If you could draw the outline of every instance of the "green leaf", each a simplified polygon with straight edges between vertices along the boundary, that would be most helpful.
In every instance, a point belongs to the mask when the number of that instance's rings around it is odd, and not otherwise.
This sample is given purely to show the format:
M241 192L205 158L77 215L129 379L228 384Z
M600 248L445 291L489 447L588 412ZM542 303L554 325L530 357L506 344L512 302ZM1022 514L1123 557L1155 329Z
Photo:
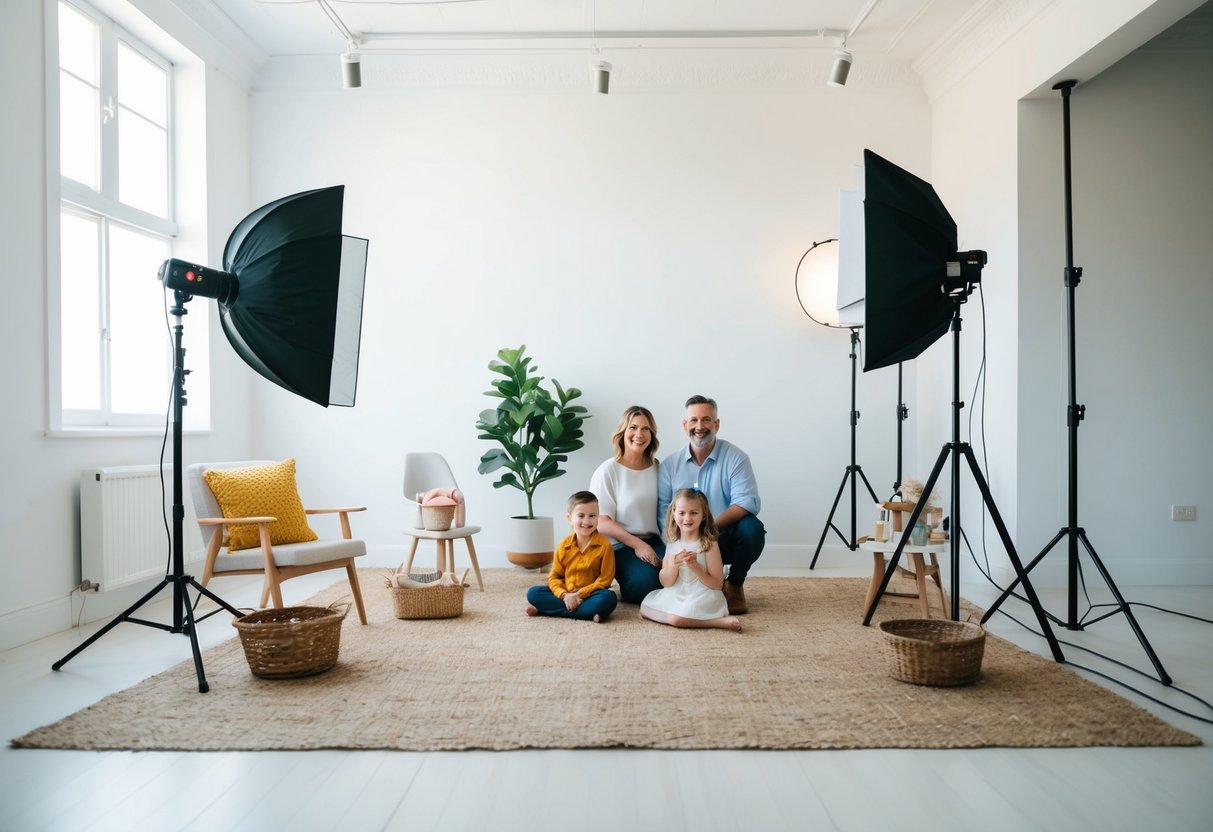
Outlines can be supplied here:
M516 349L504 348L498 351L497 358L503 363L509 365L513 365L517 363L518 359L525 351L525 345L522 345Z
M524 465L532 468L538 465L538 452L533 445L521 445L517 455L520 462Z
M482 474L486 474L496 470L507 464L510 460L509 456L501 449L495 448L482 455L478 469L478 473Z
M511 487L525 491L523 487L512 473L507 472L501 476L501 478L494 483L494 488Z

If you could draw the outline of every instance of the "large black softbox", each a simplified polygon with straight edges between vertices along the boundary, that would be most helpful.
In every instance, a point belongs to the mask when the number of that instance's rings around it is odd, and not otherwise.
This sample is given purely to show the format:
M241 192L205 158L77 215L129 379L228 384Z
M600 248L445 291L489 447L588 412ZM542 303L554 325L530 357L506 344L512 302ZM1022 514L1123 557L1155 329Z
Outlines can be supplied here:
M368 240L341 235L343 185L289 195L257 209L238 224L226 243L223 271L174 259L162 264L159 275L167 288L219 301L222 328L232 346L245 362L269 380L298 395L322 405L354 406Z
M224 251L224 269L238 277L238 291L233 302L220 302L221 323L231 345L246 363L273 382L320 405L353 406L356 388L367 240L341 235L343 185L291 195L265 205L241 221L230 236Z
M956 258L958 228L931 185L867 149L864 153L864 207L865 293L867 348L865 352L865 372L915 358L947 331L955 304L945 291L948 261Z

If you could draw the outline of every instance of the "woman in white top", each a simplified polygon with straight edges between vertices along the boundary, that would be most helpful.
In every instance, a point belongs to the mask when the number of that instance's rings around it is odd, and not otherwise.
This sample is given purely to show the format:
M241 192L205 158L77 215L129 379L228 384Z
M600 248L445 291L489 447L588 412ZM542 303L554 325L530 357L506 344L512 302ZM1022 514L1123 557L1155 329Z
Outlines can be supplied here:
M599 530L611 538L614 544L617 579L624 602L639 604L649 592L660 587L659 572L664 549L657 516L658 462L656 455L659 446L653 414L646 408L635 404L625 410L613 435L614 457L603 462L592 475L590 489L599 499Z

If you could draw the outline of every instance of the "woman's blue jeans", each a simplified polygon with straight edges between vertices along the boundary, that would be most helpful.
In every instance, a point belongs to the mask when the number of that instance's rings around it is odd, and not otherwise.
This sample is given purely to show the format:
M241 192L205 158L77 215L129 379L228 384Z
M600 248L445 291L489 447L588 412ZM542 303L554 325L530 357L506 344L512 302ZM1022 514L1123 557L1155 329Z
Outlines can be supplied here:
M637 557L633 549L621 543L615 543L614 548L616 572L615 576L620 588L621 599L626 603L640 604L648 593L661 587L659 579L659 567L651 565ZM655 551L660 559L664 556L666 543L656 536L647 536L643 538Z

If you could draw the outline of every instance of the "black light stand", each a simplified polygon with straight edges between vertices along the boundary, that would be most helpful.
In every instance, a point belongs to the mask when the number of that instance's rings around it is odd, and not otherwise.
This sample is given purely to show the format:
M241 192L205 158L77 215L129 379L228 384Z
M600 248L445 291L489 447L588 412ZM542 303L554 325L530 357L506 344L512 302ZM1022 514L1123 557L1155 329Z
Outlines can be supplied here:
M184 378L189 371L184 368L183 328L182 318L187 312L185 305L192 297L178 289L174 292L175 304L169 311L177 319L174 328L173 428L173 533L172 570L149 592L92 636L53 665L52 670L57 670L120 623L128 622L151 627L173 633L183 633L189 636L200 692L208 692L196 630L198 622L222 610L215 610L199 618L195 618L187 589L192 587L234 615L243 614L197 582L192 576L184 574L184 519L182 462L182 416L186 398ZM170 583L173 590L173 625L136 618L132 614L146 604Z
M1072 79L1055 84L1053 88L1061 91L1063 106L1064 191L1066 268L1064 273L1067 300L1068 344L1068 388L1069 400L1067 412L1068 444L1068 508L1067 523L1034 558L989 608L982 619L983 623L991 617L1022 580L1027 590L1026 575L1064 538L1067 542L1067 617L1064 621L1047 613L1049 618L1070 630L1082 630L1088 624L1095 623L1118 613L1123 613L1163 684L1169 686L1172 682L1108 571L1091 544L1084 529L1078 523L1078 428L1085 415L1085 405L1077 404L1075 317L1075 290L1081 278L1082 269L1073 265L1073 243L1071 187L1070 91L1078 83ZM1115 609L1088 622L1080 621L1078 612L1079 554L1078 546L1080 542L1116 600Z
M903 434L904 422L908 418L909 410L904 402L903 387L903 363L898 362L898 403L896 407L897 426L896 479L893 485L893 499L900 497L903 478L902 460L903 456Z
M856 477L862 480L874 503L879 501L860 465L856 464L856 435L857 425L860 414L856 408L857 372L857 365L859 338L859 326L850 326L851 350L850 354L851 366L850 454L850 463L846 469L809 568L814 568L829 531L833 529L851 551L855 551L859 545L856 535L857 519L857 488ZM835 513L848 482L850 482L850 511L851 531L850 538L846 537L833 522Z
M951 514L950 559L951 620L959 620L960 581L961 503L960 494L961 456L965 459L1017 575L1022 584L1055 660L1064 663L1064 657L1044 611L1019 558L970 445L960 440L960 411L963 406L960 396L960 354L961 306L967 299L972 287L967 283L963 289L954 289L949 293L953 306L951 324L953 352L952 440L943 446L923 490L923 494L930 494L947 460L951 459L951 485L950 498ZM863 624L868 625L897 568L900 557L909 540L911 532L926 504L926 500L920 500L912 511L890 560L879 588L866 611ZM967 252L969 256L980 254L983 265L985 252Z

